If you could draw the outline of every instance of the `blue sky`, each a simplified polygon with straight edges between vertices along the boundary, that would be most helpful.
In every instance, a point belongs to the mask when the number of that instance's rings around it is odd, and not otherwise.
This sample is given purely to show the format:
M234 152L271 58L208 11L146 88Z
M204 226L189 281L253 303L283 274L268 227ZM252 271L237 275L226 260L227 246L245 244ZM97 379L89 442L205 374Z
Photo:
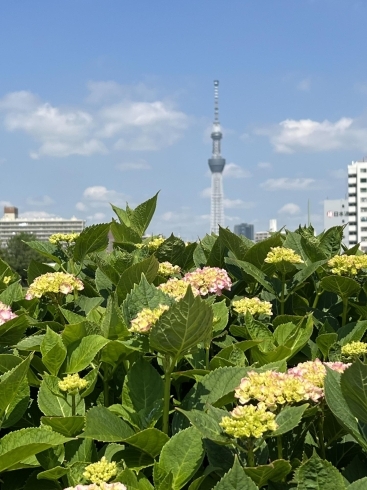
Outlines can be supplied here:
M173 232L191 240L209 231L210 200L207 195L210 182L207 161L211 153L210 127L213 116L213 79L220 79L220 117L224 134L222 152L227 161L224 179L226 225L233 229L234 223L253 222L256 231L267 230L269 219L277 218L279 226L296 227L307 220L307 200L311 202L312 222L320 232L323 225L322 200L344 197L347 189L346 170L348 164L367 155L367 46L365 30L367 4L365 0L204 0L171 1L71 0L56 1L44 0L3 0L0 6L0 157L1 185L0 206L10 203L17 206L24 216L76 216L87 220L88 224L110 220L112 215L108 203L136 205L160 190L157 212L149 232L167 234Z

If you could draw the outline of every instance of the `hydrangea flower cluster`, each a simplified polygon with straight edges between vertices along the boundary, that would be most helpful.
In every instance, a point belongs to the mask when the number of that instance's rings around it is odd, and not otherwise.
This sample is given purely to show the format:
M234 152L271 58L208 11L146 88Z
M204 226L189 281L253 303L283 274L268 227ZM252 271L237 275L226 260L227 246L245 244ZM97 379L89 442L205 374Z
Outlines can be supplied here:
M150 251L154 251L158 249L162 243L166 240L161 236L158 237L151 240L147 243L148 248Z
M48 293L57 293L68 294L75 290L83 290L84 286L81 280L71 274L62 272L53 272L44 274L36 278L27 290L26 299L32 299L35 297L39 298Z
M350 359L353 358L361 356L367 354L367 343L358 341L354 341L342 346L341 350L342 356L343 356Z
M232 283L230 278L225 270L215 267L205 267L202 269L199 268L194 271L186 273L182 281L188 282L192 287L194 289L198 290L200 295L205 296L210 293L213 293L219 296L222 295L222 289L231 290Z
M180 273L181 269L178 265L173 266L170 262L166 261L159 264L158 272L161 276L168 277L172 275Z
M65 234L61 233L58 233L54 234L49 237L49 241L51 244L55 244L57 245L63 243L67 244L74 243L77 238L80 234L81 233L71 233Z
M12 278L12 276L4 276L2 280L2 281L5 285L9 284Z
M219 425L223 428L224 432L233 437L238 438L249 438L251 437L260 438L264 433L276 430L278 426L275 420L275 414L268 410L265 404L260 403L256 406L252 405L239 406L229 413L232 415L223 417Z
M367 255L339 255L334 257L328 261L328 266L330 267L333 274L342 275L354 276L358 274L362 269L367 269Z
M88 381L79 377L79 374L75 373L77 374L68 375L60 381L58 383L59 388L63 391L67 391L70 394L75 394L79 391L83 389L88 385Z
M300 255L293 250L285 247L271 247L271 249L268 253L265 259L265 263L270 263L277 264L283 262L287 262L291 264L295 264L304 263Z
M117 474L117 466L115 462L109 462L104 455L101 460L95 463L88 465L85 469L83 475L86 479L91 481L92 483L101 484L105 483Z
M17 315L16 314L12 312L11 307L1 302L0 303L0 325L1 325L8 321L17 317Z
M168 310L170 306L164 305L160 305L154 309L145 308L139 312L135 319L131 320L131 328L129 329L131 332L146 333L150 330L152 326L156 323L163 313L163 312Z
M272 307L271 303L266 301L261 301L259 298L256 297L252 298L243 298L239 300L233 300L232 304L234 311L240 314L246 314L248 311L251 315L260 314L271 316L272 314Z
M158 289L162 290L163 292L178 301L184 297L187 291L189 284L182 279L172 278L165 283L158 285ZM195 296L199 295L199 291L193 288L192 287L192 291Z
M63 489L66 490L128 490L126 486L121 483L118 482L114 483L106 483L104 482L99 485L93 483L93 484L84 485L82 484L77 485L74 487L70 487Z
M280 405L298 403L304 401L309 401L318 402L324 395L324 380L326 373L325 365L338 372L342 372L351 364L338 363L322 363L318 358L316 360L298 364L296 367L289 369L287 373L281 373L274 371L267 371L259 373L254 371L249 372L247 376L242 379L240 385L235 391L235 396L239 399L240 403L245 404L252 400L256 400L265 404L269 409L274 410Z

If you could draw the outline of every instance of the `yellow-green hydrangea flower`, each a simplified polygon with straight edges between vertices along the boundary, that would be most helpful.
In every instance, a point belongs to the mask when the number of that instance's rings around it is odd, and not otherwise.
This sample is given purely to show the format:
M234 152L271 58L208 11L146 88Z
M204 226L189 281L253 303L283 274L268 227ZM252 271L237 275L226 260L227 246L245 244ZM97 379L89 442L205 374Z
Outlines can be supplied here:
M271 316L272 314L272 306L270 302L265 301L261 301L259 298L255 297L256 298L243 298L239 300L234 300L232 303L233 308L237 313L242 314L246 314L248 311L251 315L260 314Z
M77 238L80 234L81 233L70 233L66 234L62 233L58 233L51 235L49 238L49 242L53 244L59 244L63 243L67 244L74 243Z
M165 305L159 305L157 308L153 309L146 308L140 311L136 317L131 322L131 327L129 330L132 332L145 333L149 332L151 328L158 320L163 313L169 309L169 306Z
M58 382L58 385L61 391L66 391L70 394L75 394L79 391L83 390L88 385L88 381L79 377L79 374L75 373L77 374L68 375Z
M84 471L83 475L86 479L91 481L92 483L101 484L108 482L112 478L117 475L117 466L115 462L109 462L104 455L99 462L93 463L87 466Z
M268 253L265 259L265 262L268 263L278 264L282 262L286 262L292 264L297 264L304 263L300 255L293 250L285 247L271 247L271 249Z
M48 293L61 293L65 295L74 291L75 290L81 290L85 288L81 280L71 274L62 272L54 272L52 273L47 273L40 276L35 279L28 289L26 295L26 299L31 299L35 297L39 298Z
M4 276L4 279L3 277L2 281L5 285L9 284L12 278L12 276Z
M334 257L328 261L328 266L330 267L333 274L342 275L354 276L358 274L362 269L367 269L367 255L341 255Z
M249 438L251 437L258 438L262 437L264 433L276 430L279 427L275 421L275 414L268 410L264 404L259 404L256 406L252 405L240 406L236 407L231 413L231 416L227 416L223 417L219 425L223 428L224 432L233 437L238 438Z
M367 344L363 342L358 341L354 341L342 346L341 351L343 357L350 358L359 357L367 354Z
M159 263L158 273L162 276L167 277L180 273L181 269L178 265L173 266L170 262L166 261L165 262Z
M158 289L162 290L164 293L172 297L176 300L182 299L186 294L189 283L181 279L173 278L164 283L159 285ZM199 291L192 287L192 289L194 296L199 295Z
M69 487L63 490L127 490L127 487L123 484L119 482L111 483L107 483L103 482L98 485L93 483L91 484L85 485L81 484L77 485L74 487Z
M150 240L147 244L147 246L150 251L154 251L158 249L159 247L165 240L162 236L160 236Z

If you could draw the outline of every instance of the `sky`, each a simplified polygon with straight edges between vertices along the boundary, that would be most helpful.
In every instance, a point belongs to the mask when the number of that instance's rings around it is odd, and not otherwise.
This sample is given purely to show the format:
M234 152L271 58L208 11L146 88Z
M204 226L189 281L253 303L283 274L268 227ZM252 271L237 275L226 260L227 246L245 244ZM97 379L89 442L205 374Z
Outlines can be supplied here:
M276 218L279 227L295 228L306 223L309 199L312 223L320 233L323 228L323 200L344 198L347 191L347 165L367 155L367 51L366 32L367 4L366 0L187 0L183 2L162 0L62 0L3 0L0 5L0 206L15 205L23 217L74 216L87 220L87 224L110 221L113 215L109 203L122 207L127 203L133 207L160 191L156 214L149 228L149 233L168 235L172 232L192 241L210 231L210 174L207 162L211 155L210 135L213 117L213 80L219 79L219 115L223 130L222 153L227 163L223 174L225 223L231 230L240 222L254 223L255 231L268 230L270 219Z

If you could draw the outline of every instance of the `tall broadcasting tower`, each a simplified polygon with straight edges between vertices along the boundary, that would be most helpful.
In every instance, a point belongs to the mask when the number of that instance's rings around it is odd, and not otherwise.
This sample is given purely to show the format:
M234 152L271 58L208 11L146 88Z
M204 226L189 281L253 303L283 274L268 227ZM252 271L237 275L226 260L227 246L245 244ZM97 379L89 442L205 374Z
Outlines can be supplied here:
M218 97L218 92L219 80L214 80L214 116L213 129L211 135L213 141L212 150L212 157L208 161L209 166L212 174L211 195L211 232L218 234L219 229L219 225L223 227L224 223L223 195L222 174L225 164L225 160L221 155L221 144L222 134L219 120Z

